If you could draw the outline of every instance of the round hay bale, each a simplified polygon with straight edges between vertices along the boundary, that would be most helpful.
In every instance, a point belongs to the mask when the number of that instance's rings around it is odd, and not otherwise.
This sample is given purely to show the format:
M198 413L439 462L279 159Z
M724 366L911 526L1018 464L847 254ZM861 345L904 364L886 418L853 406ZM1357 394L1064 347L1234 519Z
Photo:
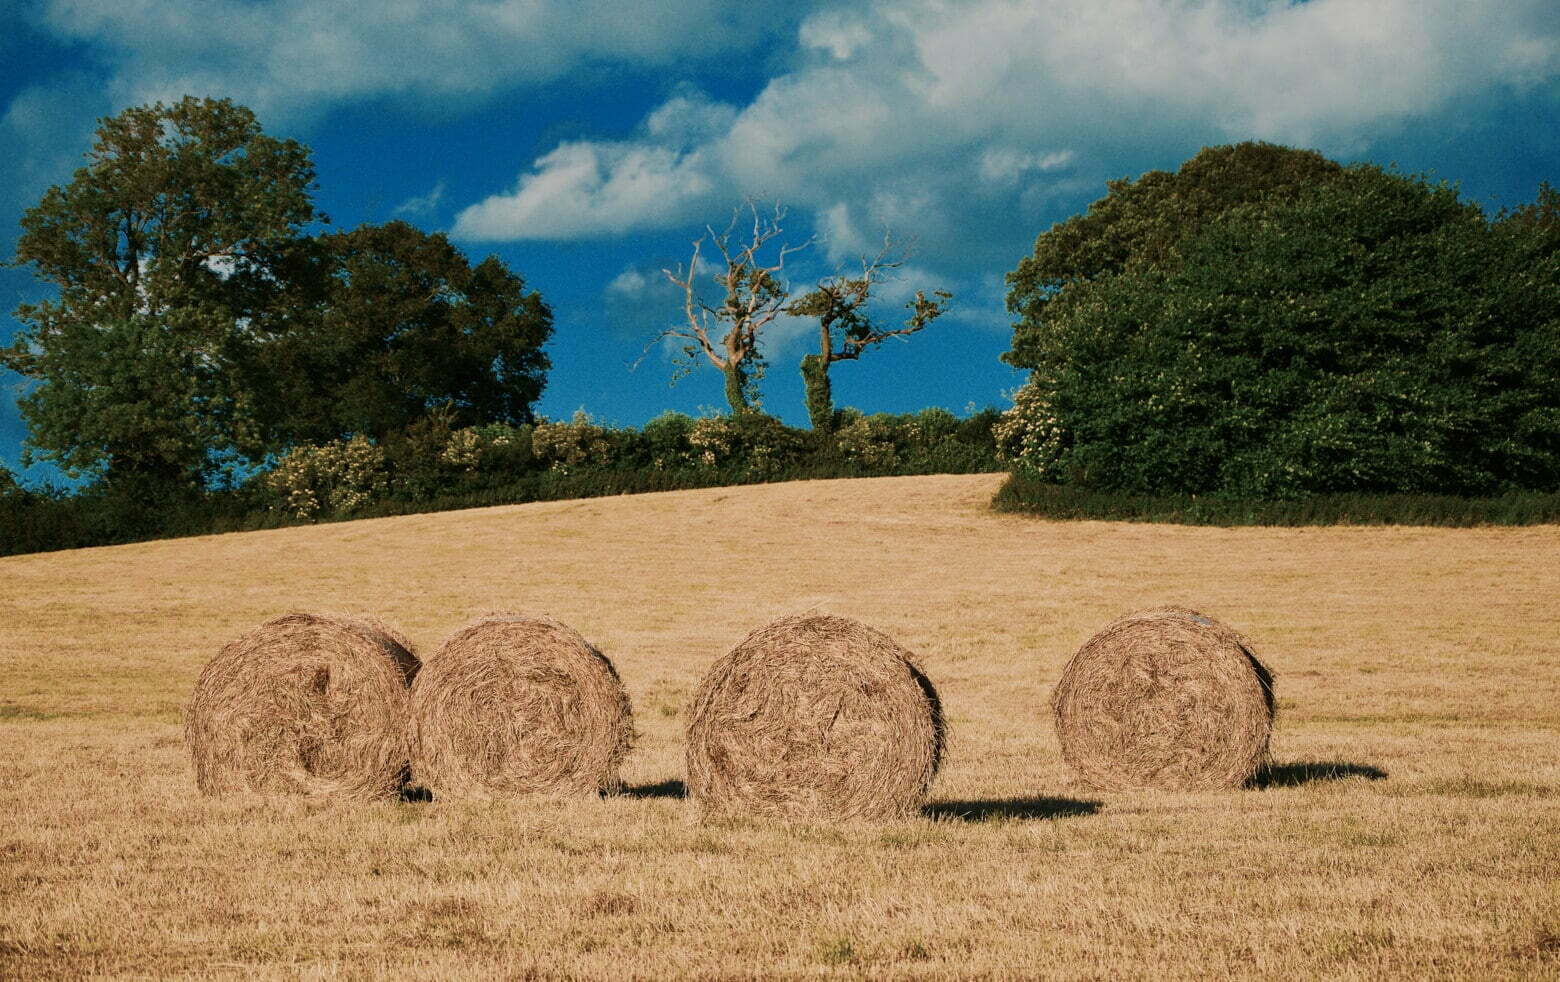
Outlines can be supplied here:
M413 767L416 778L438 798L490 799L530 794L579 795L619 791L619 767L634 738L630 700L612 663L570 627L548 618L515 613L486 615L453 634L431 658L413 685L411 700Z
M1239 787L1249 780L1266 759L1274 714L1273 674L1258 660L1243 637L1225 625L1187 608L1169 606L1133 612L1112 622L1078 648L1066 666L1052 696L1052 709L1065 760L1085 783L1100 790L1142 789L1193 790Z
M193 760L197 787L207 795L249 791L369 799L397 795L407 778L409 761L406 731L408 688L420 665L407 640L384 624L338 616L292 613L268 621L222 648L201 672L185 714L185 741Z
M753 632L711 668L700 685L690 709L686 757L688 792L707 813L745 813L784 818L895 818L914 814L923 802L941 761L946 733L939 697L910 654L884 634L842 617L810 614L779 619Z

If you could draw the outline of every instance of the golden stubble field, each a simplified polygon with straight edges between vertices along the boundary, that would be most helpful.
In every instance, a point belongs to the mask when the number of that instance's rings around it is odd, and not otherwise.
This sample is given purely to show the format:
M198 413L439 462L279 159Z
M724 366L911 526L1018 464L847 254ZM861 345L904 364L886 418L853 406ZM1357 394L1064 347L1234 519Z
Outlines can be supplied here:
M999 475L814 482L528 505L0 559L0 758L9 812L0 827L0 977L355 977L456 978L837 976L943 978L1560 978L1560 529L1221 529L1023 520L985 510ZM613 658L633 698L640 740L626 767L629 796L579 802L341 804L314 800L198 797L181 742L181 711L200 666L225 642L275 614L297 609L376 613L409 634L424 655L473 614L506 608L545 612L572 624ZM862 619L916 652L941 692L953 732L949 756L924 818L886 825L778 825L738 820L702 824L682 797L682 712L706 666L767 618L813 608ZM1044 704L1070 651L1116 614L1167 601L1195 606L1243 631L1279 676L1274 778L1266 787L1207 794L1097 794L1070 784Z

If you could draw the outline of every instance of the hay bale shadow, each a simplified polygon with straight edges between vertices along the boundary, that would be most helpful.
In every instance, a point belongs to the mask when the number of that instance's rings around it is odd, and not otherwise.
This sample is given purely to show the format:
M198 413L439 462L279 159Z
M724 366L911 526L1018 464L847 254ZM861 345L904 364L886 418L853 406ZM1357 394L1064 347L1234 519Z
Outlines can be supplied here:
M938 802L924 806L921 811L923 816L934 820L957 821L973 823L1004 820L1047 820L1088 815L1098 812L1102 806L1100 801L1047 797L1021 797L1004 799L988 799Z
M626 786L622 789L621 796L639 799L659 798L682 799L687 797L686 785L682 780L672 779L651 784Z
M1265 766L1247 782L1247 787L1253 789L1295 787L1318 782L1342 780L1358 777L1370 780L1381 780L1387 777L1387 772L1375 766L1343 762L1298 762L1287 764Z

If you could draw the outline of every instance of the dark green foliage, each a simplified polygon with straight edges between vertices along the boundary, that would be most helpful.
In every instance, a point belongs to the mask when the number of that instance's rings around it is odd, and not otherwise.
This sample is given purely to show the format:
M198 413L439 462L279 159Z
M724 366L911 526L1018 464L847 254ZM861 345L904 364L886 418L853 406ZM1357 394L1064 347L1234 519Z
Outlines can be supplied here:
M1148 171L1135 181L1124 178L1107 182L1108 196L1092 203L1087 212L1057 224L1037 239L1034 250L1009 276L1008 308L1023 318L1015 328L1013 349L1002 357L1017 367L1038 368L1032 346L1050 317L1049 304L1069 284L1118 273L1131 261L1166 269L1180 265L1179 245L1230 208L1256 202L1285 200L1339 178L1343 168L1315 152L1259 142L1205 148L1174 172Z
M921 449L913 451L908 464L918 473L980 473L999 469L992 429L1000 417L1000 412L991 406L962 419L958 419L940 410L922 410L920 426L924 428L932 425L926 418L928 413L942 412L938 425L953 421L952 430L941 433Z
M1001 414L991 407L963 420L940 408L929 408L918 413L901 415L881 414L864 415L853 409L839 410L830 452L845 462L857 465L867 473L972 473L999 469L990 429Z
M995 455L995 445L993 435L994 428L1001 417L1000 411L988 406L959 421L952 435L957 442L980 448L990 454Z
M1560 269L1543 203L1493 224L1447 187L1357 164L1309 190L1232 207L1177 243L1173 263L1131 257L1119 271L1070 284L1045 302L1043 325L1025 320L1023 357L1062 437L1040 460L1019 460L1033 475L1103 491L1156 495L1194 494L1248 500L1360 493L1499 495L1560 487Z
M617 470L647 468L657 471L697 470L739 474L751 471L753 477L763 478L809 462L816 444L811 433L789 427L776 418L752 409L734 414L697 419L670 411L648 422L641 431L628 428L607 430L609 449L598 469Z
M637 460L640 464L660 469L675 467L689 449L687 438L696 422L693 418L677 412L669 411L647 422L641 432L643 455Z
M264 443L253 400L242 386L256 341L257 298L265 295L286 242L315 217L310 195L314 173L306 147L264 135L251 112L226 100L186 98L173 105L136 107L102 120L87 163L65 187L53 187L23 217L16 259L58 289L58 298L16 308L22 326L0 363L39 383L18 401L30 428L29 451L76 475L86 473L200 488L220 466L213 450L258 454Z
M358 433L382 442L440 411L452 427L532 421L532 405L541 393L549 362L542 348L551 333L551 311L536 291L526 292L523 280L492 256L473 267L445 237L398 221L322 236L311 251L312 272L295 277L293 323L265 349L265 377L274 383L269 401L279 413L272 426L288 442L318 442Z
M1527 492L1480 498L1439 495L1384 495L1350 494L1322 495L1296 500L1248 501L1189 495L1161 496L1095 491L1075 486L1060 485L1014 473L999 490L992 504L997 511L1021 513L1057 520L1105 520L1227 526L1398 525L1465 527L1488 525L1513 526L1560 523L1560 493Z
M438 495L452 480L451 470L442 459L453 431L449 412L434 412L425 416L381 442L396 495L410 502L425 501Z
M767 466L783 469L801 464L816 445L810 434L787 426L777 418L761 412L750 410L746 412L735 413L728 417L735 437L732 454L735 458L751 462L757 457L763 456Z
M267 509L262 497L251 490L235 489L193 494L150 481L139 486L122 482L112 485L99 483L71 496L55 488L0 496L0 555L88 547L186 535L208 534L271 527L287 523Z
M410 503L429 501L441 496L510 484L516 475L533 468L530 425L493 424L462 431L479 438L465 454L456 451L462 446L453 411L441 406L381 443L390 474L391 496Z
M488 480L499 480L528 469L532 463L532 427L526 424L511 427L503 424L490 424L477 429L485 441L474 473Z
M88 538L69 502L61 500L63 496L51 491L30 491L20 486L8 469L0 464L0 555L60 548L71 548L88 543Z
M67 549L99 544L88 535L82 525L79 507L71 500L61 501L35 494L0 496L0 555Z

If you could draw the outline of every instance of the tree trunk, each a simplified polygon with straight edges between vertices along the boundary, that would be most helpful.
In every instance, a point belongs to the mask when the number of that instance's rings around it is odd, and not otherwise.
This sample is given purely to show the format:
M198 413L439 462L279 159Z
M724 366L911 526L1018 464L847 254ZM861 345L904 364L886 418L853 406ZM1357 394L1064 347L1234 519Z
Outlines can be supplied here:
M804 380L806 405L813 430L818 433L827 435L833 433L834 413L831 382L829 374L830 360L824 355L810 354L802 359L801 370Z
M750 409L746 392L746 374L741 361L729 361L723 369L725 377L725 394L733 415Z

